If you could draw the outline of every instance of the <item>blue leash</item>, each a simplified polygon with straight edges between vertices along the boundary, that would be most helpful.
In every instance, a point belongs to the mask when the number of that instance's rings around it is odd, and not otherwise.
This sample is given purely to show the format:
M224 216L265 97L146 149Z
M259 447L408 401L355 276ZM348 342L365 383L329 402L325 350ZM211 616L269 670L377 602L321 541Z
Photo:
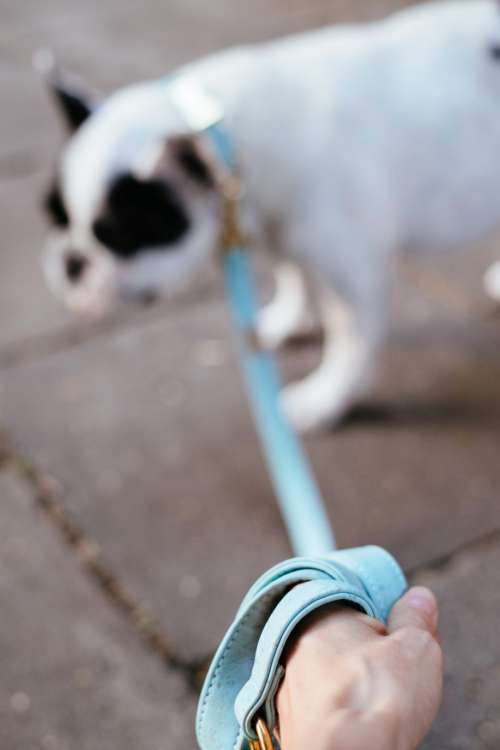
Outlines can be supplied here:
M237 333L240 364L245 380L254 418L274 488L295 554L300 556L319 555L330 552L336 548L335 539L320 492L313 476L309 462L298 438L279 408L280 378L276 363L271 354L255 350L251 343L253 333L256 329L258 306L254 277L248 255L241 247L233 247L226 254L223 261L226 293ZM232 173L234 169L234 158L229 140L219 123L206 129L221 158Z
M276 363L270 354L258 351L249 343L256 328L258 305L253 274L247 252L230 241L223 260L226 292L237 334L240 363L244 375L257 429L274 488L290 538L295 555L319 555L331 552L336 548L335 540L321 495L314 479L308 460L296 435L279 409L280 380ZM225 114L217 101L185 75L175 75L160 80L161 85L168 84L171 98L181 113L187 125L194 132L202 132L210 137L217 153L232 177L237 170L231 141L221 124Z
M334 602L349 602L368 615L386 621L390 609L406 588L405 578L395 560L383 550L374 546L335 552L335 540L321 496L301 444L279 409L280 380L277 366L272 356L256 349L253 343L258 307L255 283L249 258L235 220L235 200L229 185L223 185L227 190L225 197L224 275L226 291L237 335L239 357L256 425L275 491L296 557L274 567L256 582L245 597L210 666L200 698L197 716L197 737L202 750L264 750L273 746L271 733L276 725L275 695L283 674L281 658L288 639L299 622L314 610ZM174 98L194 132L207 132L232 177L235 173L235 162L230 140L221 125L223 114L215 102L184 78L176 89Z

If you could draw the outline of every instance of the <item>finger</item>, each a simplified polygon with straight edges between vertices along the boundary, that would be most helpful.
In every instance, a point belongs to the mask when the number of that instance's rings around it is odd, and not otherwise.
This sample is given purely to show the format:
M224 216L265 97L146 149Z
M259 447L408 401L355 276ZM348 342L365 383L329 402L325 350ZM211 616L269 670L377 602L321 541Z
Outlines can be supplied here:
M434 594L428 589L420 586L411 588L394 606L389 619L388 627L389 633L393 633L405 627L413 627L428 632L436 638L438 623L438 606Z

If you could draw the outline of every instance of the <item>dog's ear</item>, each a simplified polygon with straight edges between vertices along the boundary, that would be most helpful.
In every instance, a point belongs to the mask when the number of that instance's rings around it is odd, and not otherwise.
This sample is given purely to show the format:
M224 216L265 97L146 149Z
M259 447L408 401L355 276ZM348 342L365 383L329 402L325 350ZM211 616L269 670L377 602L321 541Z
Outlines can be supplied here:
M37 70L46 80L66 124L72 133L81 126L94 110L97 104L94 97L82 86L77 85L68 77L61 73L51 52L46 50L39 50L33 58L34 65Z

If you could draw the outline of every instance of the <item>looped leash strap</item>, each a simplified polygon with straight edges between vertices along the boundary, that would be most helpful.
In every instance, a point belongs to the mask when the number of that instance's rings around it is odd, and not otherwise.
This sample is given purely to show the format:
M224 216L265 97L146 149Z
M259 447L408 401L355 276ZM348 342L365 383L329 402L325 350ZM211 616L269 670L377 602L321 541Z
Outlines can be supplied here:
M314 610L333 602L345 602L378 619L385 622L393 605L406 589L405 577L395 561L386 551L376 547L366 547L352 550L334 552L321 557L295 558L275 566L258 580L245 597L213 660L200 697L197 719L197 737L202 750L245 750L249 743L258 741L255 728L257 718L263 718L271 733L276 723L274 698L284 671L280 661L286 643L298 623Z

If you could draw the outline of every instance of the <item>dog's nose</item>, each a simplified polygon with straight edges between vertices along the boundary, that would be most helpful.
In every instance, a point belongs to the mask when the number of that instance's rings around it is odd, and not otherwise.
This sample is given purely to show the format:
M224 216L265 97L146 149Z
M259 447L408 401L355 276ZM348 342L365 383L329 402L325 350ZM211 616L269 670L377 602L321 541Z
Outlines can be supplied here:
M70 253L65 258L65 266L66 274L70 282L75 283L78 281L89 264L88 259L77 253Z

